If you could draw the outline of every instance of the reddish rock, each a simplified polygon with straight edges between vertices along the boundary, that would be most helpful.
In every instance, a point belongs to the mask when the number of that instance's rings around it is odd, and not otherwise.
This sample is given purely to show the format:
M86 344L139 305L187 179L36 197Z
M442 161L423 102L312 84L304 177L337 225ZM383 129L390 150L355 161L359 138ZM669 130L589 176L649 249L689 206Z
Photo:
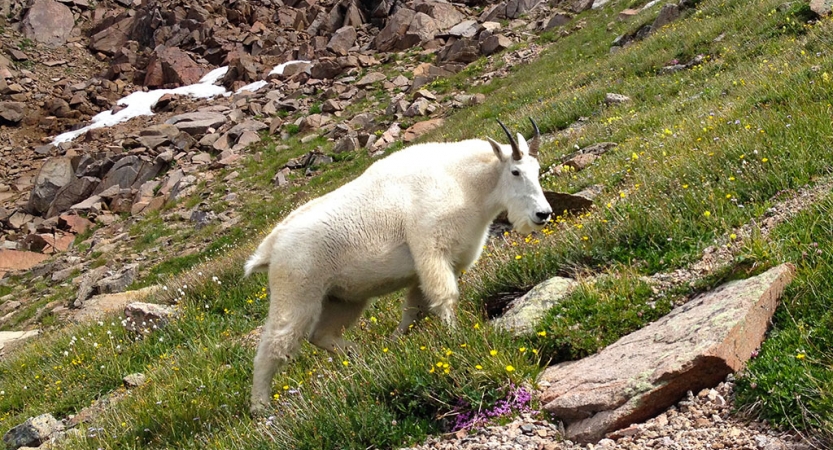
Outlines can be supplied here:
M351 26L346 26L335 31L327 44L327 49L340 56L345 56L348 54L348 50L355 44L357 37L357 33L355 28Z
M0 249L0 280L4 277L6 273L14 271L21 271L30 269L48 258L48 256L40 253L25 251Z
M93 225L93 223L87 219L78 215L68 214L64 214L59 217L58 224L59 228L60 228L74 234L78 234L83 233Z
M260 66L251 55L238 52L234 52L229 55L227 64L228 70L221 80L221 84L227 88L232 88L237 81L247 84L253 82L262 80L260 74L261 70Z
M52 254L66 251L71 246L74 241L75 237L74 235L57 232L53 234L49 233L44 233L39 235L47 245L42 253Z
M621 21L624 21L632 17L637 15L640 11L636 9L627 9L623 10L618 14L617 19Z
M462 38L450 41L438 54L438 60L445 62L453 62L470 63L476 61L480 56L480 45L476 39Z
M688 302L652 324L623 338L594 355L579 361L564 363L548 368L538 382L547 387L540 397L544 410L567 422L566 438L581 442L596 441L608 433L654 416L680 400L687 391L696 391L716 385L730 373L741 369L761 343L780 296L793 277L795 269L791 264L784 264L750 279L730 282Z
M126 43L129 39L129 35L135 21L134 17L124 17L110 25L102 28L90 37L90 48L95 51L103 53L107 55L115 55Z
M8 123L16 124L21 122L25 116L26 112L26 104L21 102L0 102L0 124L5 122Z
M444 119L440 118L437 118L416 123L404 131L403 140L407 143L412 142L424 134L437 128L444 124Z
M338 61L332 58L322 58L310 68L310 76L314 79L333 79L342 73L343 69Z
M396 49L399 41L406 33L416 12L410 9L404 8L400 8L394 15L389 17L386 25L374 39L374 48L380 51L390 51Z
M206 72L206 70L198 65L187 53L176 47L168 47L161 45L155 48L149 61L147 73L144 81L144 85L154 87L158 87L170 85L188 85L197 83Z
M51 0L33 0L21 24L22 32L26 37L53 47L65 44L75 24L74 18L70 8L61 3Z

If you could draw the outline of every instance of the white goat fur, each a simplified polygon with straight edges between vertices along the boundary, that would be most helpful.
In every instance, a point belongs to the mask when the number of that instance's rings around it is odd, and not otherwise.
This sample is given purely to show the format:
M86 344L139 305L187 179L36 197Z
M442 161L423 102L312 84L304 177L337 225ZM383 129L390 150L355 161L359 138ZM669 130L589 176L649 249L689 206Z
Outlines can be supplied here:
M397 333L403 333L424 313L434 313L452 327L455 323L455 309L458 296L457 276L477 260L486 241L489 226L499 213L506 211L516 230L525 234L542 227L551 212L538 181L539 162L530 155L528 143L518 133L519 160L513 159L510 146L490 140L469 140L453 143L427 143L406 148L373 164L361 176L330 193L307 203L293 212L268 235L245 265L246 276L254 272L268 272L271 298L269 312L255 359L251 411L259 414L269 405L273 375L291 358L305 336L312 343L331 352L347 352L353 344L342 339L342 334L361 314L370 299L405 287L409 289Z

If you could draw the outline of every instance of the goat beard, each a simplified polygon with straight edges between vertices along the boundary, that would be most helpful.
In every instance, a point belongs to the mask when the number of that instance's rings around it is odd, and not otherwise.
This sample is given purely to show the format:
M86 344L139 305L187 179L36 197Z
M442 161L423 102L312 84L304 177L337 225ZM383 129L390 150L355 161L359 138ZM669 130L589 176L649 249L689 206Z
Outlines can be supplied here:
M538 225L531 220L528 215L520 211L513 211L510 209L507 214L509 220L512 225L514 230L521 234L528 234L541 229L546 225L544 224Z

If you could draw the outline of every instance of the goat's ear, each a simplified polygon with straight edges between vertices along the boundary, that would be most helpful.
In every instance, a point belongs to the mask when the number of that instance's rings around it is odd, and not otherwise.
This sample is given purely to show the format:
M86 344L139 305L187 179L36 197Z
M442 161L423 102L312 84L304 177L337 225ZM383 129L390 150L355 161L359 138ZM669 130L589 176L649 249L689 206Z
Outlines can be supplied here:
M504 153L503 155L502 149L499 143L494 140L490 137L487 137L488 141L491 145L493 150L497 157L501 162L504 160Z

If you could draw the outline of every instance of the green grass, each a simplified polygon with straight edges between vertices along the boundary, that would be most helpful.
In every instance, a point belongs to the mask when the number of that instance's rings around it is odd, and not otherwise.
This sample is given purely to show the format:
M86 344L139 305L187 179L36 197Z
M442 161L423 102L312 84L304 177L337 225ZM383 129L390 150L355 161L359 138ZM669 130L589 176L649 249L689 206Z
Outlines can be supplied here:
M404 340L387 339L398 322L400 293L382 298L369 309L347 337L358 342L361 356L344 361L305 345L296 360L275 379L274 420L252 420L246 412L253 349L249 332L262 323L266 310L264 277L242 278L242 263L254 240L295 207L352 179L373 161L362 152L331 164L315 177L293 174L290 187L273 188L270 177L288 161L328 142L317 140L301 145L293 135L284 151L268 139L239 171L245 190L269 195L248 195L239 210L244 220L220 236L181 233L152 214L129 230L140 248L156 247L164 236L208 239L199 257L179 257L156 266L156 275L168 281L168 295L155 300L177 300L181 315L173 324L139 339L124 332L118 318L50 333L0 363L0 431L46 411L64 417L119 389L123 375L142 370L151 382L134 390L85 427L94 436L67 443L68 448L387 448L421 441L427 435L447 431L462 403L484 408L506 395L509 384L532 383L543 364L584 357L666 313L674 300L785 261L796 262L799 274L782 299L768 340L738 381L738 407L777 425L829 439L833 428L831 322L833 227L831 198L779 226L770 237L730 238L740 226L765 219L769 208L796 189L830 177L832 139L833 67L829 53L833 23L828 19L809 26L805 7L780 8L782 1L705 0L686 18L612 54L609 45L616 36L633 31L635 24L613 20L626 3L578 15L587 25L568 36L538 40L548 46L537 61L514 65L508 78L472 88L466 80L490 67L483 59L462 74L431 84L440 94L462 88L487 95L487 103L457 111L424 140L450 140L501 135L494 118L530 135L529 116L556 139L541 151L545 170L579 147L607 140L620 144L582 172L544 178L544 188L572 193L596 184L604 187L594 209L579 217L562 217L536 236L509 235L490 243L477 265L461 278L460 329L451 332L433 321L422 322ZM514 338L491 328L486 321L487 300L506 292L521 292L556 274L589 279L551 311L530 337ZM686 267L713 245L727 245L736 253L732 264L686 288L656 293L641 277ZM666 74L660 70L674 60L685 62L704 54L703 63L687 70ZM631 96L629 104L604 105L607 91ZM576 133L561 132L581 119L584 126Z
M793 262L797 267L797 278L788 288L781 307L777 310L768 340L764 342L758 357L752 361L739 382L738 396L742 403L768 420L783 427L819 431L828 439L833 438L833 380L833 313L830 309L830 299L833 292L833 220L833 196L829 195L822 203L776 229L769 244L772 263Z

